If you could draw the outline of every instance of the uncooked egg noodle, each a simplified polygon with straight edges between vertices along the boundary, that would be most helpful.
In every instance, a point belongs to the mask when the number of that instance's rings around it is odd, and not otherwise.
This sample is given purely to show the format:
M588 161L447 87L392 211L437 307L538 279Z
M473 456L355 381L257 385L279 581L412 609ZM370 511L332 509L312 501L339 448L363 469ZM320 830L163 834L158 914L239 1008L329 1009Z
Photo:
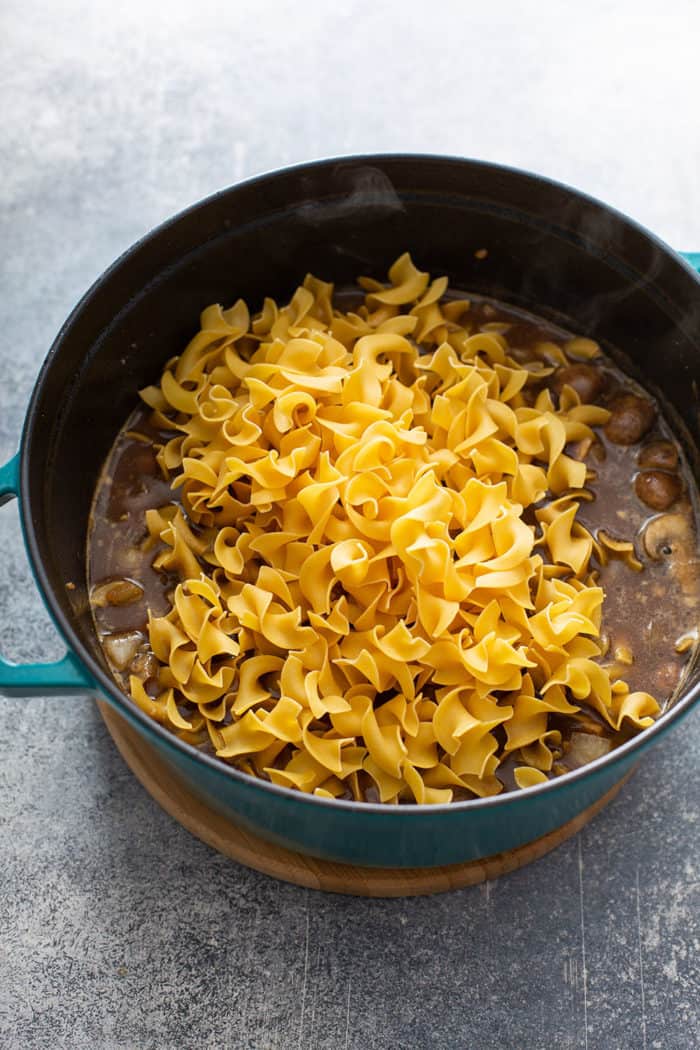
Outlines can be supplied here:
M158 384L141 392L159 426L176 434L159 449L158 461L182 501L146 513L156 568L178 577L168 615L148 617L149 642L160 664L160 694L151 698L138 677L130 678L132 699L147 713L193 743L208 735L217 756L256 776L323 797L362 797L357 772L368 773L382 802L444 803L465 792L485 797L503 790L496 769L505 758L516 758L515 781L520 788L546 781L561 734L548 728L550 715L575 716L583 702L614 728L649 726L660 707L650 694L632 691L599 664L602 591L590 560L617 557L638 568L632 544L595 538L576 520L580 502L591 498L587 465L565 453L568 444L594 438L591 427L608 421L608 410L585 403L567 386L556 407L547 388L529 398L526 392L553 371L539 360L523 365L510 356L504 325L471 331L468 300L446 299L447 279L419 271L406 253L391 266L388 284L361 278L365 304L343 313L333 308L333 286L309 275L282 309L270 298L252 318L245 303L204 309L200 330L180 356L169 361ZM597 345L577 338L564 346L570 359L596 357Z

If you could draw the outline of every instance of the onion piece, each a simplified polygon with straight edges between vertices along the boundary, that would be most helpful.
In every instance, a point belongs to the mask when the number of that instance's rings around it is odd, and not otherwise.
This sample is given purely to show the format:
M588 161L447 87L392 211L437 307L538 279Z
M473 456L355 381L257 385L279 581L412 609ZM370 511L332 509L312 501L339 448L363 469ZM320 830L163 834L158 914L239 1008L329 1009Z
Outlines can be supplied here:
M583 766L608 753L613 748L610 740L602 737L582 732L572 732L569 749L566 756L567 763L570 767L577 768Z
M139 647L145 639L141 632L127 631L103 636L102 640L103 646L110 662L117 670L123 671L135 657Z
M90 599L93 606L100 608L110 605L122 606L133 603L141 598L144 592L142 587L137 583L128 579L107 581L94 587L91 593Z

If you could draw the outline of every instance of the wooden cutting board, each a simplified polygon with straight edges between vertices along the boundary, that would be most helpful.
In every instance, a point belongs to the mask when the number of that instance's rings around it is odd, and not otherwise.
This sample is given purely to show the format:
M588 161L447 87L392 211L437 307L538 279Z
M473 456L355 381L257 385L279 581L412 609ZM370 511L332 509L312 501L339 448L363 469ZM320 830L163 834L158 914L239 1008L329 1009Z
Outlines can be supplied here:
M183 782L140 735L105 702L96 701L103 719L122 757L141 783L160 806L191 833L221 853L239 863L273 877L302 886L330 892L373 897L394 897L432 894L460 888L496 878L538 859L575 834L614 797L630 774L590 807L561 827L530 843L488 858L440 867L411 869L362 867L326 861L291 851L271 843L239 827L211 809L191 792Z

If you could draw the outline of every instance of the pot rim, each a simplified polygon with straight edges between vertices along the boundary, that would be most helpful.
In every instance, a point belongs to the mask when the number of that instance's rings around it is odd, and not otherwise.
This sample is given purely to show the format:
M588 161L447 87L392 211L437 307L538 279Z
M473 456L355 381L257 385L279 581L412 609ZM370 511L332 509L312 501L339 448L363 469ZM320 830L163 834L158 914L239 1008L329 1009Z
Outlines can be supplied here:
M76 654L112 706L172 750L248 787L315 807L320 806L341 812L350 811L392 817L398 814L419 817L523 803L528 799L565 790L645 749L683 717L700 700L700 679L651 725L615 749L585 765L540 784L495 795L447 803L392 805L322 797L258 779L186 743L146 714L122 692L80 638L56 598L41 558L31 511L29 478L29 454L41 390L52 362L83 309L122 266L155 238L206 206L241 189L285 177L294 172L317 170L342 165L425 162L481 169L486 177L501 174L512 175L563 191L596 208L640 234L695 281L700 295L700 275L673 249L651 231L613 206L559 181L525 169L467 157L415 152L352 154L317 159L263 172L218 190L183 209L154 227L118 256L87 289L62 324L39 371L26 412L20 444L20 520L32 570L45 603L69 650Z

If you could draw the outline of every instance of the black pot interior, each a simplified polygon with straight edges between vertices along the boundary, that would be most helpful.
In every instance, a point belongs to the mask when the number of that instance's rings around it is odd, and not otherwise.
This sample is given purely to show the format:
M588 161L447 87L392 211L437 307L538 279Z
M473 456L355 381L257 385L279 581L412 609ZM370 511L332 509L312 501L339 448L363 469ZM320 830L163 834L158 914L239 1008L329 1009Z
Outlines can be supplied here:
M255 309L266 295L287 298L308 271L345 285L362 273L383 277L394 258L407 249L421 268L448 275L454 287L516 303L597 339L647 386L661 394L671 420L685 444L697 477L696 445L700 444L698 401L700 314L700 283L667 248L620 215L561 186L519 172L468 161L392 156L323 162L255 180L212 197L161 228L129 252L89 292L55 342L34 395L26 429L24 511L41 578L54 611L70 637L74 634L104 667L91 624L85 588L85 533L96 479L118 429L135 406L137 390L157 378L166 359L180 351L197 329L200 310L214 301L229 305L241 296ZM482 247L489 251L485 260L474 257Z

